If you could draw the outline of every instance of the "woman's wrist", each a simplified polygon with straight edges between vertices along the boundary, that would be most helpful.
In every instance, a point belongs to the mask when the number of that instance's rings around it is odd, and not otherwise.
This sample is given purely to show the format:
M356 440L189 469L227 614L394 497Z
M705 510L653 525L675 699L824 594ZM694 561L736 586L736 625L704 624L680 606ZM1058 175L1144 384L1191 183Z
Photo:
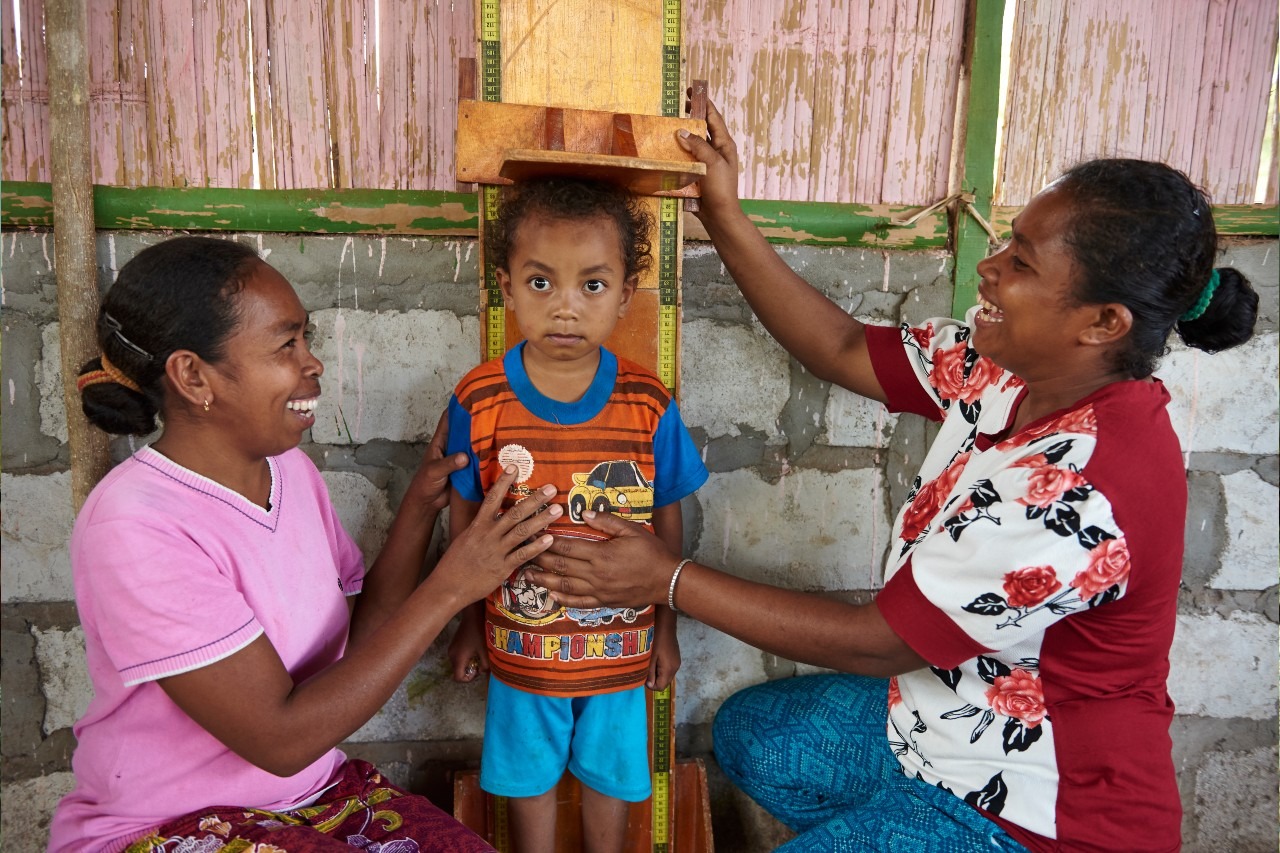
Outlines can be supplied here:
M667 603L670 610L674 612L680 612L675 603L677 587L681 576L687 565L693 562L691 558L684 558L677 563L670 578L667 591Z

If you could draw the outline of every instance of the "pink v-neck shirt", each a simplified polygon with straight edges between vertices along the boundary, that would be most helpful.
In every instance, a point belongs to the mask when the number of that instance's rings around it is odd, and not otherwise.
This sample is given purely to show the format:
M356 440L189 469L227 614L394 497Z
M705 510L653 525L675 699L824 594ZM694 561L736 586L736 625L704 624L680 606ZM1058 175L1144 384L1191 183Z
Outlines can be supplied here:
M73 761L76 786L59 804L51 828L50 850L118 850L163 822L209 805L242 805L274 810L305 802L323 787L345 756L335 748L294 776L280 778L240 758L181 711L157 683L159 679L194 670L229 657L265 633L296 683L303 681L342 657L349 627L347 596L360 592L364 571L361 554L340 523L320 474L305 454L296 449L270 460L272 482L270 511L146 448L112 470L89 496L76 521L71 542L71 561L94 698L74 730L78 742Z

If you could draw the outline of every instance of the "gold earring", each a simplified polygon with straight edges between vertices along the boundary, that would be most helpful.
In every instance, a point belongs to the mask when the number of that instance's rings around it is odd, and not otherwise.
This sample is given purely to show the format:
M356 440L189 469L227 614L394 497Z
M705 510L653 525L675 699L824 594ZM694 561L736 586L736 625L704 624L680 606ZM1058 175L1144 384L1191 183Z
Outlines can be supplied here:
M203 411L207 414L210 410L210 402L207 398L203 402Z

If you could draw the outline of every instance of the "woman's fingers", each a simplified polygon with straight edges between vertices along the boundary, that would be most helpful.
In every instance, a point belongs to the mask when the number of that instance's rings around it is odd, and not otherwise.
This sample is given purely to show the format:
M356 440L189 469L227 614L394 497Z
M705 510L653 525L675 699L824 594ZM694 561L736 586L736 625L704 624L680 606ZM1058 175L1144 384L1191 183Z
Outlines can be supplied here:
M443 459L448 439L448 414L447 410L441 414L436 428L430 441L425 455L425 459Z

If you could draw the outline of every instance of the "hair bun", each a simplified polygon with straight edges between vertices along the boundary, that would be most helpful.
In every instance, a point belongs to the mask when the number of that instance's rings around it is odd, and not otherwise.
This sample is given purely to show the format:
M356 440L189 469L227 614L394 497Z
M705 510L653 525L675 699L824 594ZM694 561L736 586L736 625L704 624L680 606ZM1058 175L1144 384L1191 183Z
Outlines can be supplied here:
M1259 297L1248 280L1238 271L1230 267L1214 269L1214 276L1207 284L1199 302L1186 312L1176 325L1179 336L1189 346L1212 354L1241 345L1251 338L1257 317Z

